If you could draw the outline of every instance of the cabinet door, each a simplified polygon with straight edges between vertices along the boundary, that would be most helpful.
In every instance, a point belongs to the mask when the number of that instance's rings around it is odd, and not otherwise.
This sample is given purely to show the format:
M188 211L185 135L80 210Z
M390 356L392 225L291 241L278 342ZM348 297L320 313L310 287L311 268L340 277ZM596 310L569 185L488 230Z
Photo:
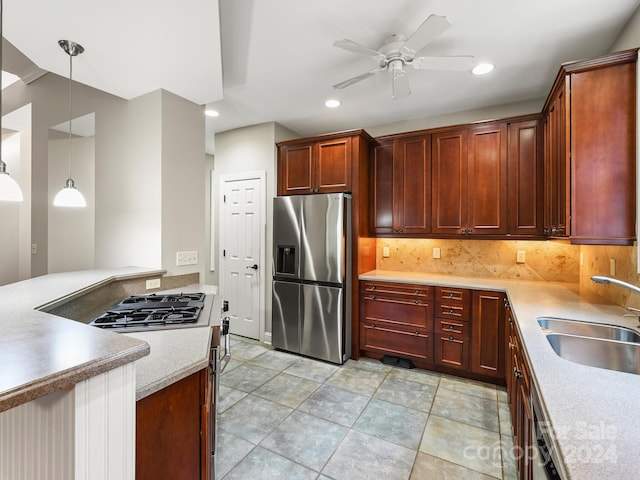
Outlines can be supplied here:
M431 148L429 135L398 139L394 145L394 188L395 220L394 229L395 233L414 234L422 234L431 232Z
M468 197L467 176L467 130L456 130L458 131L445 132L432 135L432 234L461 234L467 223L467 201Z
M568 198L569 162L569 150L570 144L568 140L569 131L567 120L569 109L567 95L568 88L564 83L553 95L547 116L546 134L547 133L545 152L546 153L544 179L546 187L545 200L545 225L549 235L557 237L569 236L569 232L567 227L568 209L570 205Z
M372 148L371 157L371 168L370 227L373 234L385 234L392 233L394 228L394 220L393 216L394 200L393 192L394 178L394 167L393 144L393 140L389 140L380 143Z
M502 379L504 375L504 294L497 292L475 290L473 293L472 322L471 371L475 373Z
M314 193L330 193L351 191L352 140L351 137L320 142L316 143L315 172Z
M571 243L597 243L632 245L635 238L636 126L636 62L615 65L588 71L571 73Z
M481 234L506 234L507 230L507 135L506 124L500 124L470 129L468 133L468 198L467 233L472 235Z
M284 146L280 147L278 171L280 179L278 193L280 195L287 195L311 193L313 188L314 148L314 144L298 145Z
M543 136L541 119L513 123L509 125L508 136L508 182L507 186L508 198L508 233L515 235L531 235L538 236L544 234L543 211L544 204L543 175Z
M469 340L458 335L450 334L434 334L434 363L446 367L466 371L469 366Z

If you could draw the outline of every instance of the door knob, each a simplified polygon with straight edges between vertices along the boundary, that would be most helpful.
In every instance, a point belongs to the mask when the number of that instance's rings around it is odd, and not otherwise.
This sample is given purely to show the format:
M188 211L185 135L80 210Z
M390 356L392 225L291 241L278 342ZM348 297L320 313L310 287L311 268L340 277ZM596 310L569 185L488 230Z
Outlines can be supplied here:
M251 266L247 266L246 268L256 270L258 269L258 265L256 264L255 264Z

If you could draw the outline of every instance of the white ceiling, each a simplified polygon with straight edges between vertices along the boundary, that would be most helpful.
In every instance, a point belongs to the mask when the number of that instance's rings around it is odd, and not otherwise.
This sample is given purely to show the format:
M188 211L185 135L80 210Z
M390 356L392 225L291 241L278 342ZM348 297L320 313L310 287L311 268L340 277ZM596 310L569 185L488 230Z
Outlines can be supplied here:
M593 57L608 52L640 0L320 0L184 0L180 2L165 0L68 0L62 3L45 0L5 0L5 37L41 68L68 77L68 58L56 43L64 37L81 43L87 50L74 61L74 80L129 99L160 87L221 112L219 117L206 120L208 152L212 152L213 133L274 120L303 136L370 126L546 97L561 62ZM473 55L478 62L488 61L497 65L493 72L480 78L468 72L408 71L412 93L406 100L393 101L388 71L341 90L334 90L331 85L376 67L374 60L332 46L335 40L348 38L376 50L390 34L411 35L430 14L445 15L452 26L423 49L421 55ZM331 111L322 105L329 97L340 99L344 105Z

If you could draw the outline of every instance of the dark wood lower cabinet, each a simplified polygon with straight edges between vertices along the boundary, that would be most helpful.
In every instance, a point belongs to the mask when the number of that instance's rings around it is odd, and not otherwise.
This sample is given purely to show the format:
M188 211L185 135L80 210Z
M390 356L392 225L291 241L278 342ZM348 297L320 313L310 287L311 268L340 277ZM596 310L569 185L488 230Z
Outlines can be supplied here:
M416 366L494 382L500 384L504 383L504 355L503 294L499 292L475 291L470 289L388 282L362 281L360 287L360 355L376 358L391 355L412 360Z
M178 479L185 480L209 480L211 475L211 448L207 434L210 424L210 378L208 369L203 369L137 402L136 411L136 480Z

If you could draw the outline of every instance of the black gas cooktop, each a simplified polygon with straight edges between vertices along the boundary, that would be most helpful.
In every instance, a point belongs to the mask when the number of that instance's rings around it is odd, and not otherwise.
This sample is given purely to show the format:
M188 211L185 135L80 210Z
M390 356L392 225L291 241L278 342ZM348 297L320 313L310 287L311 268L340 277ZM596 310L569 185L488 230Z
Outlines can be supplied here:
M157 294L129 296L96 317L88 324L105 329L116 329L120 331L138 331L156 327L166 327L196 323L204 305L205 293L179 293L175 294Z

